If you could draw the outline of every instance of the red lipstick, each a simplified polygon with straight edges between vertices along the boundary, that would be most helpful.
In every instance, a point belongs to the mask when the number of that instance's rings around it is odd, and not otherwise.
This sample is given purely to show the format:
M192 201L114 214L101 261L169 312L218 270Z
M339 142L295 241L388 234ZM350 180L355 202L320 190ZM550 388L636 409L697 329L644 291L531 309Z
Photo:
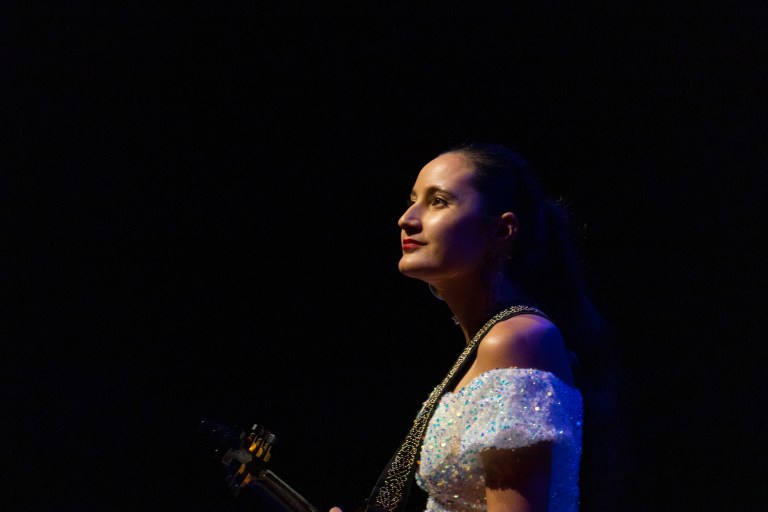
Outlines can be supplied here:
M425 244L416 240L409 238L407 238L402 240L402 250L405 251L413 250L421 246L425 245Z

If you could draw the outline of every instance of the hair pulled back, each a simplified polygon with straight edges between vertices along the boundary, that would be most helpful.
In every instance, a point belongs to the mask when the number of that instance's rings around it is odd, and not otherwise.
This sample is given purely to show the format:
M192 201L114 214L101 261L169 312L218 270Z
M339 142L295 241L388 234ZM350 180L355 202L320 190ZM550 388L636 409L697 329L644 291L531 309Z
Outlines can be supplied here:
M585 348L579 346L579 340L585 337L593 337L602 326L602 319L587 296L586 287L576 244L576 230L569 212L560 204L546 194L528 162L516 152L503 146L474 142L455 147L445 152L461 154L474 167L473 184L483 198L483 208L488 214L496 215L508 211L513 212L518 220L518 229L505 270L529 297L548 313L562 329L570 348L579 354Z

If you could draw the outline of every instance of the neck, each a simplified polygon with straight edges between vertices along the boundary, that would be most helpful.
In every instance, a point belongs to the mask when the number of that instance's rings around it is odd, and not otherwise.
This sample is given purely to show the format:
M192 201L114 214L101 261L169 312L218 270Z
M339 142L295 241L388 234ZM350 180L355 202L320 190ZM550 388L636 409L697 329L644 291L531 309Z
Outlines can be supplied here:
M511 283L507 283L504 287L495 287L492 294L486 286L474 290L469 287L453 290L441 290L441 296L445 301L452 313L454 320L460 327L466 340L469 341L480 328L495 314L509 306L529 302L519 288Z

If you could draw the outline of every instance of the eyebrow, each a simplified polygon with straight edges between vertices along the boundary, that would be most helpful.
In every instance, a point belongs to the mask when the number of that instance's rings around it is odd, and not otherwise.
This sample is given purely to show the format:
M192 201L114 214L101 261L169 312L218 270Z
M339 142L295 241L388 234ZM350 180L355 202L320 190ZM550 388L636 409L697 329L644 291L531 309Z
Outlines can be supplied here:
M445 189L435 186L431 186L425 190L425 197L431 197L437 193L441 193L447 195L451 198L456 198L455 194ZM409 197L413 198L414 196L418 196L413 188L410 193Z

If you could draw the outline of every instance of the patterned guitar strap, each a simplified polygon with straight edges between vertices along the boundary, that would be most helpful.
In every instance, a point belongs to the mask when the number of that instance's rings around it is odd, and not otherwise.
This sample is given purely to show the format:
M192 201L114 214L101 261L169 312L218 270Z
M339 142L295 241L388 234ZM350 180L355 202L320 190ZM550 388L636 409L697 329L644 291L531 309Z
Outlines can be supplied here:
M400 512L404 507L417 470L420 447L431 417L438 402L473 353L480 341L493 326L500 321L521 314L534 314L547 317L542 311L528 305L514 305L504 309L490 318L471 339L441 383L434 388L415 419L412 427L400 446L386 466L365 504L358 510L372 512Z

